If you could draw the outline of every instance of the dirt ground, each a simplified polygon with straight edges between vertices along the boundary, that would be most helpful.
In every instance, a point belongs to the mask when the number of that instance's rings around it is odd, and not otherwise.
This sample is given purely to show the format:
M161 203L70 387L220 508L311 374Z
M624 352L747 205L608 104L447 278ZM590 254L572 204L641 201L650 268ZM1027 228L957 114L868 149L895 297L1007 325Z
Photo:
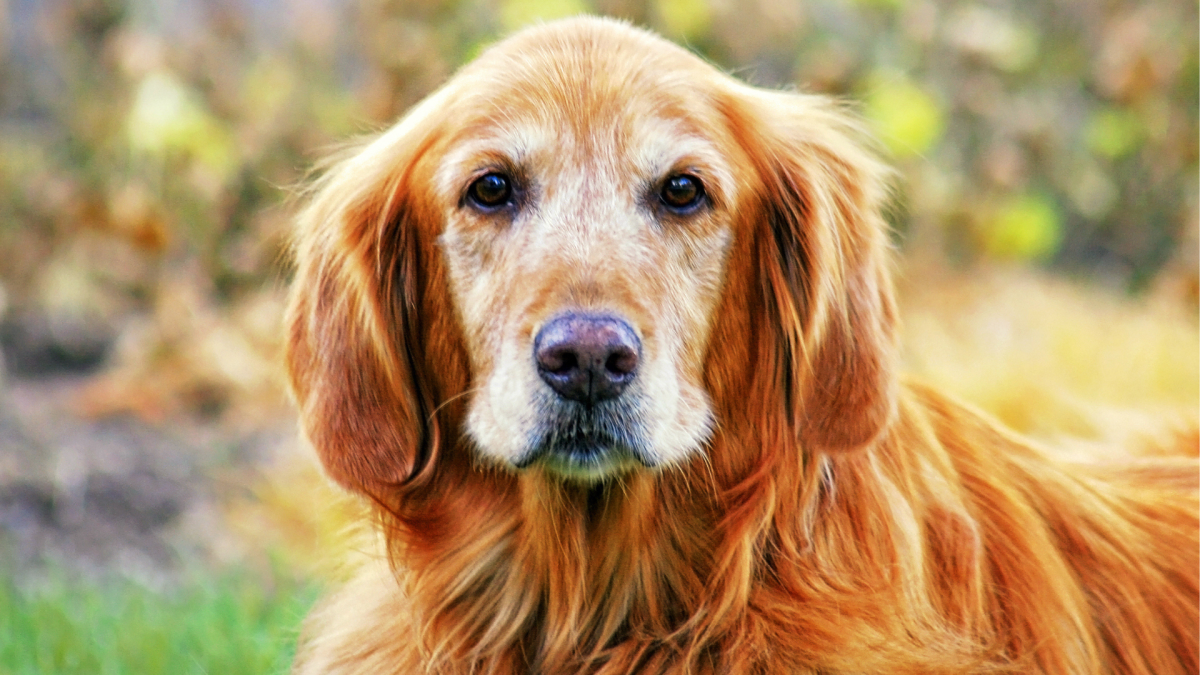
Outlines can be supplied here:
M18 579L52 569L93 576L116 573L156 585L169 583L183 572L220 563L235 563L251 553L244 536L231 529L224 505L248 495L263 466L299 444L294 419L285 414L234 427L215 418L197 417L154 424L132 415L89 417L80 407L79 397L97 365L87 360L56 358L50 348L18 344L9 330L1 342L10 365L0 378L0 566Z

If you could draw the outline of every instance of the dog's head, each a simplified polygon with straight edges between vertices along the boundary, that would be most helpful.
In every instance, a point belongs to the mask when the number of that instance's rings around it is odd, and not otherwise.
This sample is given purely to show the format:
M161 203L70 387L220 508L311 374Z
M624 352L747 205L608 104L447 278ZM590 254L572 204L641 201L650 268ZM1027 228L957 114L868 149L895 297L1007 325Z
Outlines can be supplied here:
M429 478L449 447L471 447L475 458L517 471L533 466L582 481L678 464L707 451L710 439L726 427L778 417L798 446L812 452L850 450L870 443L887 423L892 407L893 306L886 271L886 230L879 215L884 170L861 146L853 124L821 98L754 89L727 77L683 49L618 22L588 19L547 24L516 35L486 52L388 131L341 160L316 184L298 228L298 272L289 317L289 368L306 429L334 478L375 495Z

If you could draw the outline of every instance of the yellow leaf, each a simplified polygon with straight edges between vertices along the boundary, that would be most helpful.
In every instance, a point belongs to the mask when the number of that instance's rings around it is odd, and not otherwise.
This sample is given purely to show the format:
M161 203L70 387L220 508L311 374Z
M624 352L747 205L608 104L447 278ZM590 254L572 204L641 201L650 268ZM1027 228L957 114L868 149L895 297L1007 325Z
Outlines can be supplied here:
M712 10L707 0L657 0L654 4L655 11L660 20L663 32L674 39L688 41L698 39L708 32L712 21Z
M984 249L993 257L1028 260L1045 258L1055 253L1061 243L1062 227L1053 199L1043 195L1025 194L1014 198L1000 205L983 232Z
M285 108L289 100L297 88L297 76L291 65L283 59L268 56L257 59L248 70L241 84L242 100L245 104L247 114L258 120L269 120Z
M1132 111L1122 108L1104 108L1092 113L1084 130L1085 142L1094 154L1113 159L1125 156L1139 147L1145 137L1145 129L1141 119Z
M157 72L146 76L138 86L127 121L127 133L130 144L135 151L152 156L163 156L178 153L192 157L220 177L226 177L236 170L238 159L230 134L207 109L198 95L172 74L164 72Z
M858 0L858 4L862 5L869 8L890 9L899 9L905 4L905 0Z
M508 32L538 21L546 21L586 13L590 10L587 0L504 0L500 8L500 19L502 27Z
M1036 63L1039 37L1036 31L1031 25L1010 18L1001 12L977 5L965 5L947 18L945 29L948 41L962 51L983 59L999 69L1010 72L1023 71Z
M884 142L896 157L921 155L932 148L941 137L944 129L944 113L935 98L902 76L883 77L875 76L865 99L864 112Z

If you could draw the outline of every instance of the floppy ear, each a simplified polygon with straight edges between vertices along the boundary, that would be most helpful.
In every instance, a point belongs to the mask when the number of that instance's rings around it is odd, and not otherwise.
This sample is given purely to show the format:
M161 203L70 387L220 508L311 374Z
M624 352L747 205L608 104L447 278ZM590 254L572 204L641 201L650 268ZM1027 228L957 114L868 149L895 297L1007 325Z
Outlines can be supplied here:
M425 483L439 452L441 433L435 405L446 397L446 383L431 373L430 334L448 327L436 325L447 312L444 298L435 298L440 266L432 245L439 215L419 189L420 159L434 138L423 118L437 105L422 105L396 127L333 165L310 191L308 204L299 217L295 237L296 277L292 287L287 317L287 364L291 385L306 433L331 477L347 488L381 499Z
M756 255L773 334L783 354L778 375L793 423L803 447L833 451L853 449L872 442L888 424L894 411L896 316L890 278L888 229L881 211L886 195L887 168L864 148L865 136L845 114L820 97L756 90L759 143L748 146L761 176L760 213L767 221L756 225Z

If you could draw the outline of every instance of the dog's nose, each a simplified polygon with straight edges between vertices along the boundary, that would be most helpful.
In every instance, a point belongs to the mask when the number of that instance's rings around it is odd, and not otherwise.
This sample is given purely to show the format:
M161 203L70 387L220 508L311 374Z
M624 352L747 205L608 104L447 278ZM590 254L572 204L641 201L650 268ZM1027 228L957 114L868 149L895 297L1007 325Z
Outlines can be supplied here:
M582 315L573 313L556 317L544 325L534 339L534 354L540 377L562 397L590 405L617 397L634 378L640 359L641 343L635 332L625 321L609 316Z

